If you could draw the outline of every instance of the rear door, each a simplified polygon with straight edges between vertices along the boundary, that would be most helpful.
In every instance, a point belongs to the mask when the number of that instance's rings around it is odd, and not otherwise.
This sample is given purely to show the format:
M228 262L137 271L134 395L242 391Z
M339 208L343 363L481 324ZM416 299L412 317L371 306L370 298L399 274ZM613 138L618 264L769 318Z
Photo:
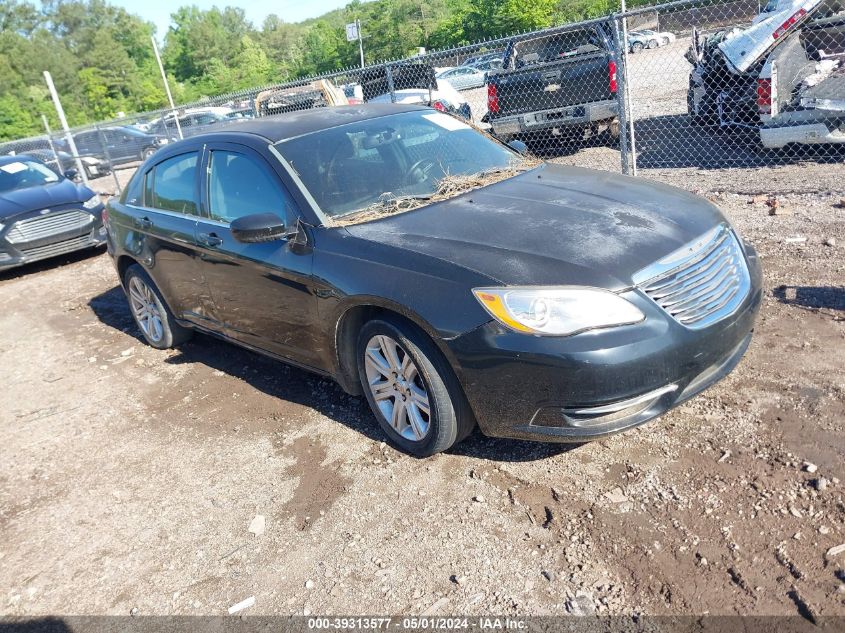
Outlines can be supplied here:
M564 32L515 44L512 54L515 70L492 74L490 79L496 83L500 115L506 115L556 109L568 106L612 99L609 68L610 56L607 42L600 30L591 28Z
M200 208L199 166L201 159L201 148L167 158L148 169L144 176L143 188L139 198L128 200L126 206L130 214L126 248L142 261L176 317L193 322L210 330L219 330L219 322L214 312L214 305L202 276L195 237Z
M206 217L200 218L196 230L202 270L214 299L217 312L224 325L226 334L232 338L306 365L319 368L319 353L314 334L316 330L316 300L312 285L312 252L310 247L287 240L247 244L236 241L230 232L230 222L236 218L257 213L273 213L283 218L287 227L294 230L300 217L298 209L284 183L282 173L256 151L243 145L231 143L209 143L206 150L202 182L202 197Z

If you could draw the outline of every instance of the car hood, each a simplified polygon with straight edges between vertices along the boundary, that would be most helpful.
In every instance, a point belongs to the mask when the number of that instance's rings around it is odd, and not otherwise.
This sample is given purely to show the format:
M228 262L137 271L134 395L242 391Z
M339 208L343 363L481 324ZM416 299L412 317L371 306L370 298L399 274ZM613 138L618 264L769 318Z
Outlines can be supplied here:
M457 265L488 278L490 282L507 285L585 285L619 290L633 286L632 277L636 272L696 238L725 219L713 204L688 192L651 181L581 168L546 164L516 177L405 213L346 227L353 236L434 257Z
M83 202L94 195L92 191L67 179L62 179L57 182L41 186L4 192L0 192L0 219L7 218L25 212L78 202Z

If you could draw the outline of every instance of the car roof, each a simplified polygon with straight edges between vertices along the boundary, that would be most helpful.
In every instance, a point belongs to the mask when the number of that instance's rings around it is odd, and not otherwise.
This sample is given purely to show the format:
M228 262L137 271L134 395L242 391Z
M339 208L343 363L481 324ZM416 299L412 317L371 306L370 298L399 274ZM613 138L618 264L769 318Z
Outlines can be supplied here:
M327 107L291 112L278 115L244 120L220 127L216 133L228 133L232 132L247 133L263 137L274 143L322 130L343 125L400 113L415 111L429 111L428 107L406 104L392 104L369 103L365 104Z
M32 160L35 162L42 162L36 157L31 154L27 153L21 153L11 156L0 156L0 165L3 165L15 162L19 162L23 159Z

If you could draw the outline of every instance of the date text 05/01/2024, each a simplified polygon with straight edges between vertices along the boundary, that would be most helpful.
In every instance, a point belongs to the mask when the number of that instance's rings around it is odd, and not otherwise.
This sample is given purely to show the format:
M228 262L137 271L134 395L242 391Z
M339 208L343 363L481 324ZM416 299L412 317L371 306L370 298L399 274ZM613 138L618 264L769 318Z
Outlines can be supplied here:
M389 617L312 617L308 619L308 628L319 630L384 630L393 628L407 630L421 629L426 630L436 629L443 630L462 630L471 629L516 631L528 629L527 624L524 620L508 618L490 617L467 618L463 617L422 617L393 618Z

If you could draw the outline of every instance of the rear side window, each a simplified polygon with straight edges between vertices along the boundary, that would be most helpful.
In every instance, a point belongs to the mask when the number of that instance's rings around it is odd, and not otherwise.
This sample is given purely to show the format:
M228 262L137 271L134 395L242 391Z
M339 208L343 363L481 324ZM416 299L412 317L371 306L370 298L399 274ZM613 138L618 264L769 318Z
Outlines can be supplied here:
M243 216L258 213L274 213L290 222L291 217L289 213L292 203L282 185L268 167L258 160L244 154L223 150L214 150L211 154L208 187L209 211L212 218L219 221L228 222Z
M163 210L193 215L198 215L198 208L196 190L196 177L198 154L195 152L170 158L158 164L146 174L145 183L145 206Z

